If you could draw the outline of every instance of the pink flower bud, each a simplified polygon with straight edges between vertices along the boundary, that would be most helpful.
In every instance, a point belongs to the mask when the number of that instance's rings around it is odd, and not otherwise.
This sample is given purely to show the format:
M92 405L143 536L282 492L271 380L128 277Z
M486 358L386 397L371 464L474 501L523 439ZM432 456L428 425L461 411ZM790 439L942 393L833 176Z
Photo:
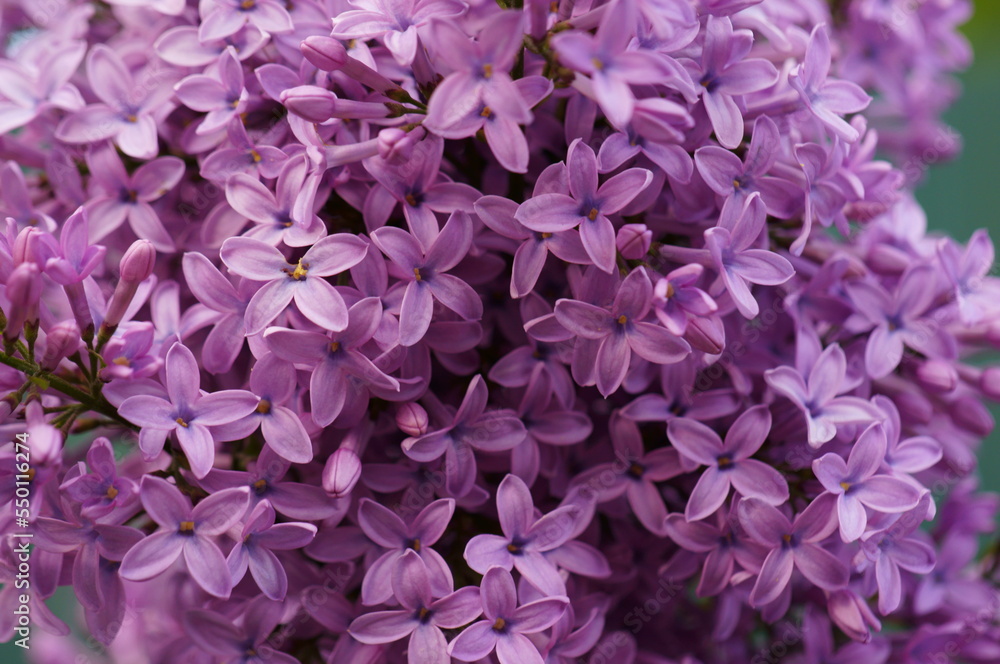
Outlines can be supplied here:
M953 422L959 427L978 437L985 437L993 430L995 422L991 414L984 404L972 395L967 395L956 400L949 409Z
M386 128L379 132L378 138L379 156L386 160L408 160L412 155L414 148L425 135L426 131L421 128L417 128L409 132L404 131L398 128Z
M7 297L10 302L6 329L4 334L5 338L11 341L18 338L26 322L37 320L38 314L38 303L42 289L41 274L38 265L32 262L19 264L11 273L6 284L6 291Z
M953 391L958 383L958 374L952 363L931 359L920 364L916 370L916 377L922 387L933 393L945 393Z
M137 284L145 280L152 274L155 263L156 253L152 243L148 240L142 239L134 242L125 253L120 262L120 280Z
M345 48L339 40L326 36L310 36L300 44L300 49L303 55L311 64L324 71L336 71L342 68L349 57Z
M27 227L18 234L15 241L12 253L15 264L28 262L37 263L44 263L44 257L40 254L41 244L41 240L46 234L38 228L32 227Z
M51 327L46 338L46 344L45 351L42 357L41 364L45 369L54 370L61 361L76 351L81 343L81 331L75 320L65 320Z
M129 248L122 257L120 264L120 279L108 304L107 312L102 327L106 336L120 323L138 288L139 284L151 275L155 264L156 253L152 243L147 240L137 240ZM102 344L107 342L105 338Z
M339 71L372 89L383 93L389 90L399 89L399 86L358 60L351 57L341 42L333 38L324 36L311 36L301 43L300 49L306 59L320 69L327 71Z
M318 123L325 122L333 117L333 109L336 98L334 93L321 87L310 85L303 85L283 91L280 101L290 112L311 122Z
M725 330L721 320L717 315L707 317L691 317L688 322L684 338L694 348L706 353L714 355L722 352L725 347Z
M987 367L980 375L978 381L979 389L989 398L1000 401L1000 367Z
M332 496L338 498L350 494L360 478L362 467L361 460L353 450L342 447L334 452L327 460L322 476L322 485L324 490Z
M912 260L909 254L896 248L882 244L876 244L869 250L866 260L866 264L874 271L880 274L889 275L898 275L903 273L911 264Z
M856 641L867 643L871 637L871 627L877 631L881 631L881 623L864 600L852 591L844 589L832 592L829 596L827 609L832 622L838 626L842 631Z
M652 232L647 228L645 224L626 224L619 231L617 235L616 244L618 250L625 259L632 260L638 260L643 258L650 249L652 238Z
M410 436L416 437L426 433L428 426L428 415L425 409L417 403L413 402L403 403L397 410L396 417L396 423L400 430Z

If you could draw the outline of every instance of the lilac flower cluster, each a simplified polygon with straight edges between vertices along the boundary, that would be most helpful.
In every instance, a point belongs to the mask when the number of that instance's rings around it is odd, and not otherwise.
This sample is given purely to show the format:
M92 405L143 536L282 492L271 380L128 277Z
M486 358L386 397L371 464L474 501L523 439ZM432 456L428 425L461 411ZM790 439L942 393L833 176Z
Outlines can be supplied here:
M34 661L310 663L709 664L731 662L918 664L1000 661L1000 544L996 531L997 496L977 490L975 451L994 424L983 400L1000 400L1000 369L976 358L1000 345L1000 281L991 275L994 246L982 230L966 244L929 234L911 189L925 165L958 149L938 118L970 53L955 28L969 14L969 0L294 0L115 0L48 3L2 2L0 81L0 261L2 329L0 424L5 440L28 433L32 467L18 471L12 443L0 447L0 638L15 634L14 473L30 476L32 621L41 631ZM44 602L61 586L72 586L91 640L81 645Z

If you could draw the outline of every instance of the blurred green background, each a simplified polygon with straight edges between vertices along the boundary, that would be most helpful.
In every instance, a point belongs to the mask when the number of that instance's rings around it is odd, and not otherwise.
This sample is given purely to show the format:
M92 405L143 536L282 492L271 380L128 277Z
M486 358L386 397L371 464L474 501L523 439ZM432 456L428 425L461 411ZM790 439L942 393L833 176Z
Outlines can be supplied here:
M964 243L976 228L988 227L995 242L1000 240L1000 182L994 179L998 174L997 159L1000 154L1000 42L1000 0L975 0L975 17L962 29L972 42L976 57L971 68L959 77L963 90L962 96L944 119L962 135L964 142L963 152L955 162L931 167L923 185L918 191L918 198L926 210L930 228L947 233ZM1000 431L996 431L984 444L980 455L983 486L991 490L1000 491ZM25 661L22 650L10 644L0 644L0 664L20 664ZM69 594L64 588L50 604L65 619L69 618L68 604ZM1000 406L993 406L994 415L1000 422ZM96 655L92 661L101 661Z

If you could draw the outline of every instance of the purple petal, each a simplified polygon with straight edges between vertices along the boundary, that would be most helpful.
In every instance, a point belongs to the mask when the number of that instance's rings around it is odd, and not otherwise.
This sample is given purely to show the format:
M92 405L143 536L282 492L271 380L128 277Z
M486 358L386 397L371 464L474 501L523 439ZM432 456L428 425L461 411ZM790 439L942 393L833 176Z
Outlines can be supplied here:
M704 472L695 486L689 498L685 511L685 518L689 521L697 521L705 518L713 513L725 502L729 492L732 478L737 474L737 470L729 471L721 471L714 466L710 466Z
M174 532L161 531L152 534L131 548L125 556L119 569L119 573L123 579L141 581L155 577L169 568L177 559L183 550L186 538Z

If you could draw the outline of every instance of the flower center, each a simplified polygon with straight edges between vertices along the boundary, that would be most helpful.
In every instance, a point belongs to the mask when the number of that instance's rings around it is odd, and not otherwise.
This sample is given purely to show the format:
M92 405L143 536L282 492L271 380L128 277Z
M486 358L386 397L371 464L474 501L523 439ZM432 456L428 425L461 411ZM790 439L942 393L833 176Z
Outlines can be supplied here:
M413 207L417 207L418 203L415 196L412 194L407 194L404 198L407 204Z
M187 428L189 427L189 424L181 417L177 417L175 420L176 423L182 427Z
M119 356L112 361L114 365L124 366L128 366L130 363L128 358L124 356Z
M271 409L271 403L265 399L261 399L256 407L255 412L262 414L266 414L270 413Z
M851 484L847 482L842 482L838 485L846 492L851 488Z
M484 78L488 79L492 77L493 73L493 67L491 63L487 63L482 66L482 74Z
M258 151L254 149L250 150L250 155L254 163L258 163L262 161L262 157Z
M179 528L179 532L182 534L193 534L195 526L194 521L181 521Z
M115 499L119 492L113 485L108 487L106 494L106 498L110 500Z
M624 325L626 324L628 320L626 315L622 314L617 319L617 323L620 325Z
M414 277L416 281L422 281L422 276L419 268L414 267L416 268L413 268Z
M240 4L240 9L244 11L248 11L255 8L256 4L256 0L243 0Z
M596 219L599 214L599 210L596 207L592 207L587 215L587 219L591 221L597 220Z
M717 464L720 469L728 468L732 466L733 464L732 458L728 455L722 455L717 458Z
M493 631L501 632L505 629L506 625L506 621L502 618L497 618L492 627Z
M553 235L553 233L549 232L544 232L540 234L541 239L544 240L550 239Z
M408 543L408 548L409 548L416 552L420 552L422 546L419 538L415 538Z
M489 106L484 106L480 114L480 116L484 118L488 118L492 116L492 111Z
M309 266L300 259L295 267L293 271L289 272L286 268L284 271L294 280L302 280L306 278Z
M331 353L335 353L339 351L340 347L340 342L338 341L334 341L330 343L329 348Z
M254 482L252 486L256 494L260 495L264 493L267 488L268 484L265 479L261 479Z

